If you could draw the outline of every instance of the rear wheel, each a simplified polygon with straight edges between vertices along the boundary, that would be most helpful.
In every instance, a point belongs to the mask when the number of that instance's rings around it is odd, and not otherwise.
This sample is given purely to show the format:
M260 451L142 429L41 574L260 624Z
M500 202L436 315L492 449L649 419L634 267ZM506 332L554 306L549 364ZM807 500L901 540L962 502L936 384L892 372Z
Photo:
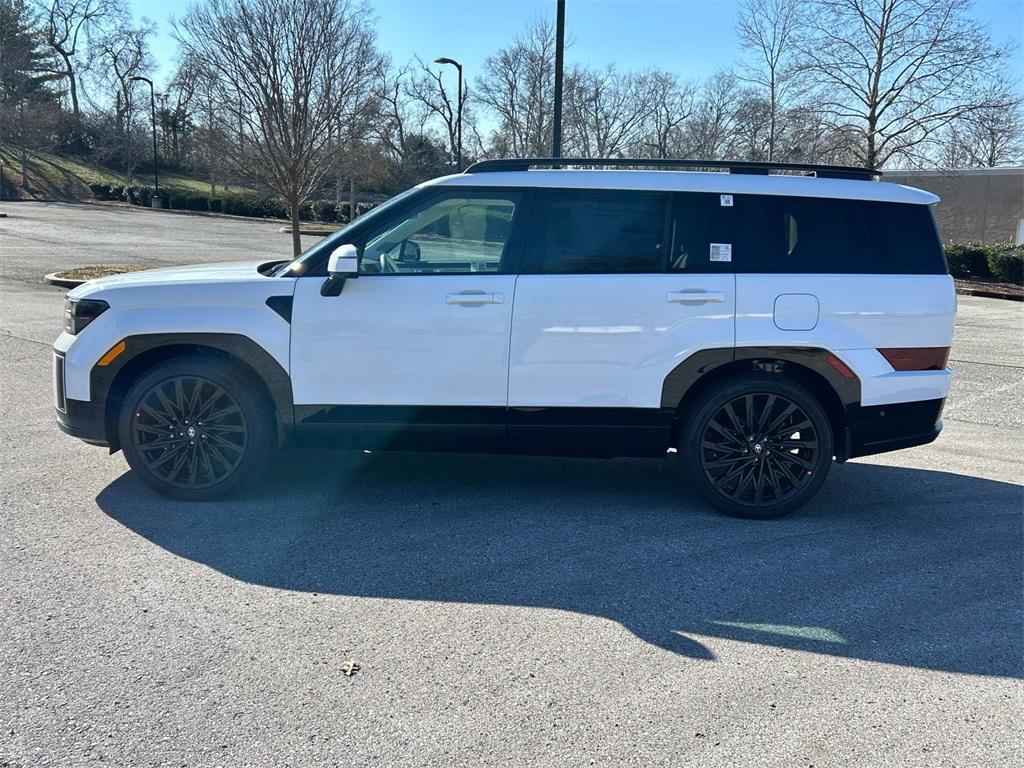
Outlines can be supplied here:
M119 425L119 438L129 464L143 482L164 495L185 500L203 500L228 494L239 487L262 467L272 450L275 420L272 408L246 369L236 363L200 357L175 359L158 365L142 376L129 390L123 402Z
M818 490L827 476L833 457L833 438L827 414L811 393L795 382L775 376L752 374L734 380L720 388L710 389L701 396L684 422L679 447L691 485L716 508L731 515L754 518L772 518L788 514L806 503Z

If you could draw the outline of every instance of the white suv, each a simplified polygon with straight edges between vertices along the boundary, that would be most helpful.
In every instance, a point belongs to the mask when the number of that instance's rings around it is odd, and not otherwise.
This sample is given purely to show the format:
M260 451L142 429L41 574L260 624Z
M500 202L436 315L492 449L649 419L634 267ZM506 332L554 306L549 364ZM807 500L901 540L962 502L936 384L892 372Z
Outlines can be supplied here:
M930 207L938 198L927 192L878 181L876 172L850 168L699 161L490 160L406 191L290 261L160 269L92 281L67 294L65 330L54 344L54 391L60 428L90 443L121 449L142 481L169 497L200 499L228 493L252 478L274 449L292 444L375 450L426 450L612 457L664 457L675 450L695 490L730 515L777 517L805 503L822 485L832 462L934 441L951 378L946 363L954 326L956 297ZM586 166L629 165L630 170L584 170ZM699 170L637 170L646 164Z

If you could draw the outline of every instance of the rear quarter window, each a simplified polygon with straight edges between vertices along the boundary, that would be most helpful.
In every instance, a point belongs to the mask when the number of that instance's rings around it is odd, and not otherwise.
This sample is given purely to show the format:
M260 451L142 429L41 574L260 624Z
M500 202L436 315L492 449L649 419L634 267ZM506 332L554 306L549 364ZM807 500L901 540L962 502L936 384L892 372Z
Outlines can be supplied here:
M733 210L723 209L724 215L732 218L733 250L736 271L750 273L885 274L944 274L948 272L942 246L930 207L921 205L819 198L752 196L737 196Z

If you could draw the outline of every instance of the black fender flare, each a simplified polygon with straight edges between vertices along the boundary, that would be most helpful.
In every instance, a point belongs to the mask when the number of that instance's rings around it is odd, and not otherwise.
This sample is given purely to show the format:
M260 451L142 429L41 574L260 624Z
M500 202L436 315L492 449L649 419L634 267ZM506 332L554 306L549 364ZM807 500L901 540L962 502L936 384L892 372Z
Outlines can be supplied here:
M125 350L107 366L95 365L90 373L90 398L93 403L103 404L106 414L106 432L111 446L116 448L116 429L117 409L113 407L123 393L119 375L144 361L155 362L162 348L172 355L192 348L197 351L210 350L235 358L247 366L260 378L272 400L277 414L279 442L284 444L290 441L294 430L294 401L290 376L275 358L253 339L240 334L218 333L158 333L133 335L124 338Z
M747 363L752 370L782 373L786 363L792 363L811 370L826 380L838 397L844 408L848 410L859 406L861 398L861 382L851 370L852 379L845 376L828 359L833 354L824 349L811 347L737 347L707 349L698 351L676 366L664 380L660 405L664 408L677 409L688 391L704 377L716 369L735 363Z

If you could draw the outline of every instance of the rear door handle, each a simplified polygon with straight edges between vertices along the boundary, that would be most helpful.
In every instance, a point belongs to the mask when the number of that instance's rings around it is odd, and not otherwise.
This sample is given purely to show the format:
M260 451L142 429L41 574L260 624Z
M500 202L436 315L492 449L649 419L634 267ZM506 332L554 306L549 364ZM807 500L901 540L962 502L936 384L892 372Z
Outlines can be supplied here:
M446 303L450 305L469 305L500 304L504 304L504 294L500 293L489 293L481 291L466 291L458 293L447 294L446 299Z
M683 291L674 291L666 293L666 300L668 303L691 304L718 303L723 303L727 300L725 292L719 291L687 290Z

